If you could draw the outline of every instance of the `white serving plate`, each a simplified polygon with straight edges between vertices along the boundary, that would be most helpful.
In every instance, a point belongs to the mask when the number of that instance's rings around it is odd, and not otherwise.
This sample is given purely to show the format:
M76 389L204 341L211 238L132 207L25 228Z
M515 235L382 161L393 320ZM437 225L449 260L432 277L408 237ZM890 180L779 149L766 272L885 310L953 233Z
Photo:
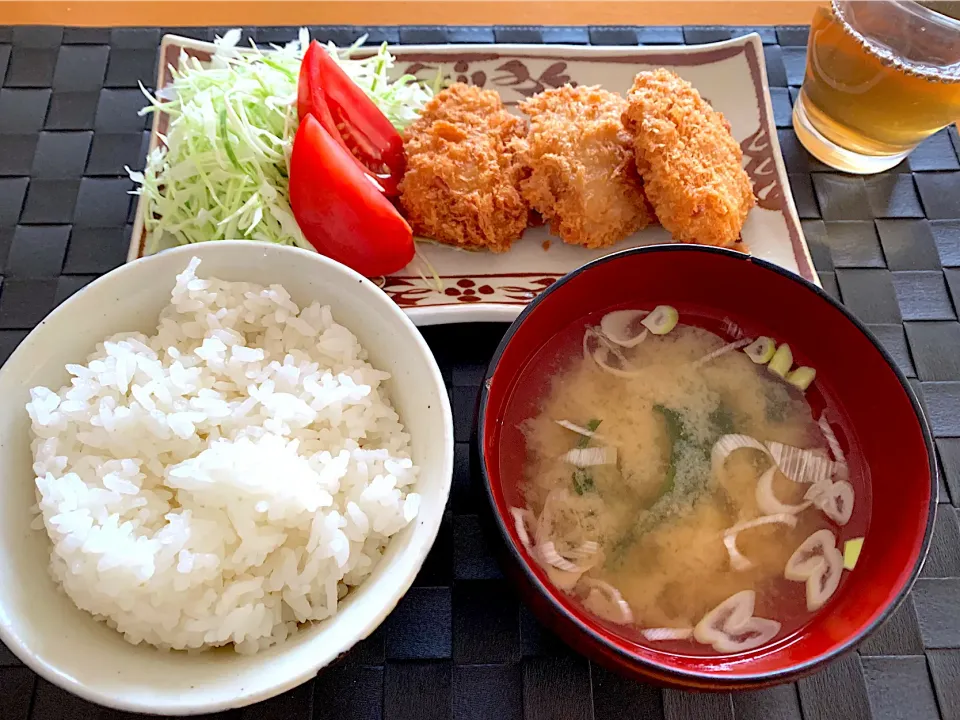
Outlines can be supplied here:
M509 107L540 91L567 83L596 84L625 94L638 71L659 67L671 69L692 83L711 104L725 115L744 153L744 166L753 181L758 203L748 216L741 236L751 252L819 284L793 202L776 134L760 38L754 34L718 43L693 46L613 47L538 45L476 45L398 46L389 49L398 59L394 74L410 73L429 81L439 72L449 79L496 89ZM415 259L410 266L380 282L385 292L420 326L458 322L512 321L529 301L558 278L595 258L627 248L671 241L670 235L657 225L641 231L610 248L595 251L564 244L544 227L530 228L507 253L468 252L421 242L418 250L442 281L438 284L422 261ZM213 44L170 35L163 37L157 88L170 83L169 64L175 64L181 50L204 61L214 50ZM128 261L142 256L145 247L141 203L133 230ZM166 117L155 115L150 146L152 151L166 125Z

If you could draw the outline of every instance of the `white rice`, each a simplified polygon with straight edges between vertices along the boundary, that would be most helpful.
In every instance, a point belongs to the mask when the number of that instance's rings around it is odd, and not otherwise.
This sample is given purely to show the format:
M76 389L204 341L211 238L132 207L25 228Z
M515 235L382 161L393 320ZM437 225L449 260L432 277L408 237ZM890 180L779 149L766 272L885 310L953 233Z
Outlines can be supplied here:
M154 335L120 333L99 344L85 365L67 365L72 384L57 391L34 387L28 409L35 438L32 442L41 526L52 540L50 573L77 605L121 632L129 642L179 649L233 644L238 652L251 653L283 640L302 623L331 617L346 594L372 572L390 537L416 517L420 497L410 490L418 473L410 458L409 439L382 386L389 375L372 367L353 333L334 322L329 308L315 303L301 311L282 287L196 278L196 257L180 275Z

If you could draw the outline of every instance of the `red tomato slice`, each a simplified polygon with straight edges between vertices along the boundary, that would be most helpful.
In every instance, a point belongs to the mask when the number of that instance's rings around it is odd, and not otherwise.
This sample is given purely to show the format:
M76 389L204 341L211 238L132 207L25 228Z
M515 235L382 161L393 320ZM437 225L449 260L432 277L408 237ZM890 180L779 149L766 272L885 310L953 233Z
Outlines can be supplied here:
M319 252L348 266L368 277L375 277L396 272L406 266L415 255L411 228L345 149L324 128L311 114L302 119L295 139L290 163L289 182L290 203L295 217L306 238Z
M308 115L313 115L334 139L340 143L366 172L377 181L388 196L398 195L397 186L405 170L405 161L402 138L376 105L346 74L320 43L312 41L302 61L298 85L298 115L301 120Z

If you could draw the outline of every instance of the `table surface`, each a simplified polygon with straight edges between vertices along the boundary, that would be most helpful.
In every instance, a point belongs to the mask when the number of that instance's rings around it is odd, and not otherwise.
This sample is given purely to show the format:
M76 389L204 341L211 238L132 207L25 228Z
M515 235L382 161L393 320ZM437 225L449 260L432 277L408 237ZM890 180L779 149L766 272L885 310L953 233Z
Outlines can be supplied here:
M475 398L485 367L505 329L502 325L460 325L424 329L452 394L457 459L452 494L438 539L414 586L379 631L318 678L274 700L222 716L234 718L351 718L497 720L616 720L626 718L777 720L960 719L960 452L960 208L960 141L954 128L936 135L893 171L866 179L834 173L806 155L790 128L790 108L803 74L806 27L760 27L780 140L805 233L824 287L856 313L888 348L924 402L937 442L942 477L932 548L919 582L899 611L856 652L797 684L759 692L710 695L669 691L621 679L573 653L539 625L502 576L479 526L484 507L469 456ZM122 166L141 167L147 137L137 82L153 83L160 29L0 28L0 361L4 360L37 322L67 296L124 261L134 210ZM38 678L0 644L0 720L124 717L75 698ZM676 28L655 34L663 42L704 42L739 34L744 28ZM486 42L543 41L541 28L478 28L470 35ZM567 42L623 42L624 28L576 27L563 30ZM444 41L444 28L385 28L390 40L407 43ZM253 28L255 39L277 41L292 37L296 28ZM358 33L356 28L317 28L317 37ZM207 38L211 30L186 31Z
M422 23L424 18L435 24L464 25L518 25L542 23L547 16L551 25L631 25L680 25L695 17L699 24L780 25L809 22L817 6L828 4L828 0L531 0L522 3L509 0L241 0L125 0L0 0L0 22L11 25L26 24L49 24L83 26L151 26L178 23L194 26L218 25L371 24L385 25Z

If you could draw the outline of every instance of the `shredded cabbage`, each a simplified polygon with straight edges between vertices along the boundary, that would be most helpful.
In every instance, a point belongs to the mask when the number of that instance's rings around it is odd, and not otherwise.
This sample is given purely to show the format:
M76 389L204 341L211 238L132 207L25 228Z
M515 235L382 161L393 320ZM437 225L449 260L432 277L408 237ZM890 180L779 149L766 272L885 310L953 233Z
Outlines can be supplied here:
M361 59L353 58L354 53L365 42L366 36L362 36L350 47L342 51L332 43L327 44L327 50L345 72L374 102L395 128L402 130L418 118L423 107L439 89L440 73L436 77L436 81L429 86L419 81L415 76L406 74L394 80L389 80L389 70L395 65L396 59L388 52L386 42L380 46L376 55ZM305 30L301 30L301 41L305 41Z
M150 104L141 113L161 112L170 116L168 131L158 147L147 156L144 172L126 171L141 186L135 192L143 196L147 255L170 245L225 239L248 239L313 249L295 221L288 199L288 166L298 122L296 103L299 68L310 34L302 28L298 40L266 52L236 48L241 32L233 29L215 41L216 51L207 65L181 52L177 69L172 67L173 83L152 96L141 86ZM397 129L403 129L417 117L433 93L410 75L391 82L387 74L395 61L384 45L370 58L354 59L350 56L364 42L364 37L342 52L331 43L326 47L346 73L368 94Z

